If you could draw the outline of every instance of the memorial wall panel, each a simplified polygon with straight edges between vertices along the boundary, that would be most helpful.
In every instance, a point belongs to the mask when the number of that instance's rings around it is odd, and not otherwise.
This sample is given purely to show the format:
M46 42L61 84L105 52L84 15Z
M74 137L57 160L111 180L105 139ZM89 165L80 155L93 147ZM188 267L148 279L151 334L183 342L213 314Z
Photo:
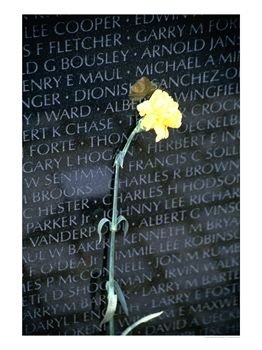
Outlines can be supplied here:
M142 76L146 76L159 88L168 92L179 104L183 117L182 126L178 129L171 129L169 138L156 143L154 131L139 134L131 145L120 174L119 211L129 220L130 228L125 238L121 232L117 233L116 252L116 277L126 297L129 309L129 317L118 306L116 316L116 333L120 334L127 326L145 315L163 310L162 316L135 328L133 335L239 335L239 293L239 186L240 182L239 161L239 112L240 108L239 75L239 15L85 15L23 15L23 21L23 317L23 335L107 335L107 325L99 326L106 307L105 282L107 278L108 232L102 242L98 242L97 225L100 219L112 216L112 198L113 156L124 144L139 118L136 107L139 102L129 98L130 87Z

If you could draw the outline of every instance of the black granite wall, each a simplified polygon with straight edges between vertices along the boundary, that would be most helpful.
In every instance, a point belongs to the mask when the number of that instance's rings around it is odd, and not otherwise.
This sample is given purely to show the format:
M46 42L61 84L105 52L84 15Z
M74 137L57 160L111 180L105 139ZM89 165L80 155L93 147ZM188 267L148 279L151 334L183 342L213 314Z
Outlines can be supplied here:
M105 284L107 272L108 237L99 245L96 227L102 217L111 215L112 193L112 159L117 149L122 146L139 118L136 109L137 102L131 102L128 97L130 87L140 76L147 76L160 88L167 91L179 102L184 122L179 130L170 130L170 138L156 144L154 132L143 133L133 142L120 175L121 187L119 197L121 212L129 220L130 226L126 239L119 232L116 247L116 277L126 296L130 314L127 318L121 308L117 308L116 329L118 334L137 319L151 313L163 310L161 317L139 327L132 334L145 335L239 335L239 108L239 16L128 15L102 16L35 16L23 16L23 273L23 335L99 335L107 333L106 326L99 326L106 305Z

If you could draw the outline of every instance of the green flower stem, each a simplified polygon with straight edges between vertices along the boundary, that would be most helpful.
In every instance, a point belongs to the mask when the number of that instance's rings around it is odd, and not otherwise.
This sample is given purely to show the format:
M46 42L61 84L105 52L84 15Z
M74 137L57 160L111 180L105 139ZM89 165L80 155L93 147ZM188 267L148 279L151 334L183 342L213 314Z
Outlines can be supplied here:
M112 230L111 231L110 247L109 266L109 287L113 292L114 294L114 265L115 247L115 235L116 231ZM114 335L114 315L109 321L109 333L110 335Z
M141 126L140 121L139 121L134 129L128 138L124 147L122 151L121 150L123 160L124 160L124 158L133 139L135 135L139 133L140 132L145 131ZM122 168L123 166L123 161L122 162Z
M112 291L114 295L114 271L115 249L115 236L117 229L117 219L118 215L117 204L118 189L119 175L119 164L117 161L116 165L115 174L114 184L113 203L112 222L110 228L111 235L110 236L110 245L109 266L109 287ZM109 321L109 333L110 335L114 335L114 317L112 317Z
M137 133L144 131L144 129L140 125L139 121L136 126L128 138L124 147L122 151L119 152L116 156L114 164L115 168L114 189L113 196L113 200L112 221L110 227L110 233L111 231L110 240L109 265L109 279L108 283L109 289L111 293L115 294L114 288L114 271L115 249L115 235L117 231L118 221L118 215L117 202L118 198L119 178L119 166L123 167L124 158L133 139ZM114 335L114 315L109 321L109 335Z

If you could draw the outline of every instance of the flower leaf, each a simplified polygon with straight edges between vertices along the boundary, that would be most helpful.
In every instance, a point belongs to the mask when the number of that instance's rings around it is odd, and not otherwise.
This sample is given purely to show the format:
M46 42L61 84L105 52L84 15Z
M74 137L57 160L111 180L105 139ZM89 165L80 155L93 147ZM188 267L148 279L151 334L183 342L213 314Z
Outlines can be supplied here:
M128 317L128 309L124 294L121 288L117 282L118 281L114 281L114 284L116 292L117 295L124 312Z
M116 309L117 303L117 295L113 294L108 299L108 304L106 312L103 319L100 324L100 327L105 323L111 320L111 319L114 315Z
M118 295L114 294L112 286L111 289L108 282L106 284L106 288L108 292L108 303L106 312L103 319L100 323L100 327L105 323L111 320L111 318L113 318L117 305L117 296Z
M118 216L117 220L117 224L120 224L123 220L124 222L123 228L124 236L125 237L128 231L129 225L128 221L123 215L119 215L121 216Z
M140 319L127 328L126 329L121 335L124 336L131 332L134 328L141 324L149 321L155 318L160 316L163 312L164 311L162 311L157 313L151 314Z
M125 152L121 151L120 151L116 154L114 162L114 166L117 166L117 164L122 168L123 168L123 164L125 155Z
M99 242L97 243L100 243L102 239L102 229L104 225L108 222L111 223L111 221L109 219L105 218L104 218L99 221L97 230L99 237Z

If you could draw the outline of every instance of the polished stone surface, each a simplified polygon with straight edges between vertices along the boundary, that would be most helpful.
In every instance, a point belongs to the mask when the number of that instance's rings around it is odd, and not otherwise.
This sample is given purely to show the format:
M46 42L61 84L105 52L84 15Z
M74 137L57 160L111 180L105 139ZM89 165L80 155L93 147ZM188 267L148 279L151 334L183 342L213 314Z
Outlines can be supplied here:
M105 216L110 217L112 200L112 160L116 151L123 146L139 117L136 111L137 101L131 102L128 97L130 86L142 76L147 76L160 88L167 91L179 102L184 122L179 130L170 130L170 137L156 144L154 131L139 134L132 144L120 173L119 210L129 220L130 228L125 240L121 231L117 234L116 257L116 278L125 293L129 309L129 317L125 316L121 308L117 308L116 329L118 335L133 321L150 313L164 311L160 318L140 326L132 333L142 335L239 335L239 65L239 16L162 16L158 15L116 16L31 16L23 19L23 219L23 335L98 335L107 333L106 327L99 327L105 308L105 282L107 277L108 233L102 243L98 244L97 223Z

